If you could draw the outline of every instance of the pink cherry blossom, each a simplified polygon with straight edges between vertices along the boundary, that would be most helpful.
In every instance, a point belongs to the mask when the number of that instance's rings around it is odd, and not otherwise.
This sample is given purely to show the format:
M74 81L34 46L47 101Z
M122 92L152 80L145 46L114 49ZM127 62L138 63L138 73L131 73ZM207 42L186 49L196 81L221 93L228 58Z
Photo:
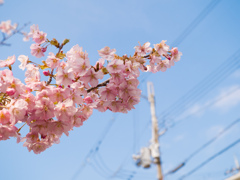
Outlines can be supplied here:
M22 55L21 54L18 58L18 59L21 63L19 66L20 69L24 70L25 69L29 59L28 56Z
M68 51L66 55L67 55L67 57L69 60L74 59L80 60L79 61L81 64L83 61L87 61L89 60L88 55L86 52L83 52L83 48L78 45L73 46L70 50L71 51Z
M36 24L32 25L30 28L30 31L28 35L28 36L32 38L34 34L38 32L39 30L39 29L38 25L34 25Z
M63 67L65 68L59 67L57 71L56 79L56 83L60 85L63 84L65 86L70 85L74 79L73 69L69 67Z
M148 46L150 46L150 43L148 42L144 43L142 47L140 43L139 42L139 46L135 46L134 49L135 47L135 52L140 56L145 56L148 52L149 54L152 50L152 48Z
M124 64L126 64L126 66L130 72L131 74L131 76L133 76L137 78L140 74L139 67L140 69L140 63L136 62L131 63L133 62L130 61L128 61Z
M12 96L11 94L11 97L15 97L15 98L19 96L20 94L24 93L24 92L26 89L25 85L18 79L14 78L10 83L8 87L8 88L12 88L16 91L15 92Z
M68 137L69 133L67 132L71 130L73 126L72 124L73 120L71 118L70 122L72 123L68 123L61 121L55 121L51 123L49 129L50 127L50 130L52 133L58 135L56 136L61 136L64 132Z
M46 64L52 69L56 68L56 66L57 68L60 63L59 61L61 60L55 56L54 53L50 52L48 58L46 60Z
M175 61L173 62L178 62L180 59L182 55L182 53L178 51L178 48L174 47L176 48L172 48L171 50L172 58L171 60Z
M79 110L78 110L72 118L73 118L73 124L75 127L79 127L83 125L83 123L87 118L87 116Z
M19 120L23 120L25 118L26 112L28 108L28 106L27 102L22 99L17 100L14 104L14 105L11 106L10 111L12 116L14 120L14 124Z
M114 55L116 51L116 49L109 49L111 48L107 46L105 47L100 50L98 50L99 55L104 59L109 60L113 60L114 59Z
M5 60L0 60L0 67L7 67L14 64L16 59L15 55L11 56L10 56Z
M36 82L39 82L40 80L40 75L39 68L32 64L28 64L26 65L27 71L25 73L26 79L25 77L25 81L28 85L29 84Z
M16 137L18 136L17 131L19 129L15 126L11 125L0 125L0 141L2 140L6 140L10 138L8 137Z
M84 85L78 82L75 82L71 84L71 88L73 88L76 94L80 95L87 96L87 92Z
M101 95L101 99L104 100L115 100L115 99L117 95L117 91L115 85L111 84L106 87L101 88L99 91L99 92Z
M75 108L72 100L67 99L67 100L58 103L55 108L55 115L58 119L59 120L64 121L62 122L67 122L71 121L71 117L77 112L77 109Z
M44 48L37 44L33 44L30 46L31 52L31 54L36 57L39 58L43 57L44 55L44 51L43 53L44 49Z
M156 51L157 51L159 55L167 54L167 53L169 50L169 46L164 43L167 41L162 40L162 42L158 44L154 44L154 47Z
M27 102L28 106L27 107L27 111L31 111L30 112L34 109L36 100L36 97L31 93L22 93L20 97L22 99Z
M98 79L102 79L103 77L103 73L101 71L95 72L96 71L92 68L81 78L82 80L83 81L87 83L88 83L93 87L97 86L98 82Z
M33 143L39 140L39 136L38 133L34 132L29 132L26 136L26 142L31 143Z
M82 113L84 113L88 119L92 114L93 112L93 107L90 105L83 104L81 108Z
M170 65L169 64L169 60L164 60L160 62L159 62L156 67L156 70L159 71L165 72L167 69L167 67L168 69Z
M2 32L7 34L11 34L12 30L15 30L17 28L17 24L11 25L11 20L6 20L8 21L2 21L0 25L0 29Z
M105 112L107 110L106 103L105 102L107 101L99 100L99 98L96 102L96 107L94 108L101 112Z
M10 117L11 117L10 113L7 109L3 108L5 109L0 110L0 123L4 125L9 124L10 124L10 120L11 122Z
M75 103L78 104L82 104L83 103L83 99L79 93L75 91L72 91L70 96L67 97L70 99Z
M107 70L111 73L121 73L125 67L123 64L123 61L121 60L116 59L116 60L111 61L107 66Z
M14 78L13 75L12 71L11 71L7 69L6 69L2 71L0 71L0 91L2 92L6 92L7 88L9 87Z
M34 33L32 39L33 37L33 39L37 44L41 44L45 42L46 40L46 38L47 34L41 31L38 31Z
M46 97L42 98L35 102L36 103L35 108L35 115L41 119L46 120L51 118L54 117L54 109L55 107L52 101L51 102L49 98L44 98Z
M47 149L49 146L47 142L48 141L38 141L34 143L29 146L28 145L28 150L31 151L32 150L35 154L39 154Z

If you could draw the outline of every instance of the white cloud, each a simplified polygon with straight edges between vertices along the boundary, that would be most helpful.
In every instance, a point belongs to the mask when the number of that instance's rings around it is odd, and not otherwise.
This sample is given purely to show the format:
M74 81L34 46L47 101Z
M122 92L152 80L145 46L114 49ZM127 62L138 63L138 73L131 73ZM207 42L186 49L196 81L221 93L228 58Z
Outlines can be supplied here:
M182 112L181 114L174 118L175 117L168 117L167 121L166 121L165 125L171 127L172 125L173 124L188 118L189 116L199 117L205 113L205 111L213 109L218 110L225 113L231 109L239 104L240 104L240 85L232 85L232 86L225 88L222 89L219 94L204 103L197 103L193 105L189 108Z
M218 95L216 99L220 99L220 100L216 102L213 106L215 109L219 109L225 111L225 112L232 108L240 103L240 86L238 85L234 85L236 86L232 86L221 91L222 92Z
M188 116L195 115L195 116L199 116L201 115L201 111L202 105L200 104L197 104L193 105L193 106L189 108L185 111L179 116L175 119L176 122L181 120L184 119L188 118Z

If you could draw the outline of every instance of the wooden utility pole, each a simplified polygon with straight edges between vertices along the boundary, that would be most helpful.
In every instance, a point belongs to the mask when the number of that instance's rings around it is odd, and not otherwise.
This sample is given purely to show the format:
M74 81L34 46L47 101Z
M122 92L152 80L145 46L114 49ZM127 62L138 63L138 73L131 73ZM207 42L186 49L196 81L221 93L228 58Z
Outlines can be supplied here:
M155 102L154 89L152 81L147 83L148 91L148 101L150 102L152 122L152 144L155 152L154 153L155 155L153 156L155 164L157 165L157 174L158 180L163 180L162 170L161 165L160 153L159 144L159 139L158 141L159 135L158 122L156 117L155 108ZM152 153L153 155L153 152Z

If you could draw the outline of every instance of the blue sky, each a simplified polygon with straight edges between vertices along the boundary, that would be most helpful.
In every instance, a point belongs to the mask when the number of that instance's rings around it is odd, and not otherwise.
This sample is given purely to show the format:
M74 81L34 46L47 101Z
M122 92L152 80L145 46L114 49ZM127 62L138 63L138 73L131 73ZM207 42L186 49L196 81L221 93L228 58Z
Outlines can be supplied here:
M174 168L199 147L213 137L239 117L240 99L240 83L239 56L229 59L239 48L240 16L240 0L221 0L211 11L182 41L178 46L183 55L181 61L166 72L147 75L142 73L140 77L141 82L139 86L143 95L147 95L147 80L154 83L157 113L160 124L160 129L172 124L177 124L168 130L160 139L161 156L163 172L165 173ZM63 1L51 0L33 1L29 0L17 1L11 1L5 0L5 4L0 7L0 21L11 20L21 25L29 21L33 24L38 24L41 30L48 33L48 38L55 38L61 41L68 37L71 42L64 47L65 52L70 49L73 45L78 44L88 52L92 65L99 59L97 51L106 46L116 49L119 55L134 53L133 46L149 41L152 45L167 39L168 44L172 44L212 1L208 0L151 0L147 1L139 0L125 0L119 1L101 0L75 0ZM114 114L110 112L102 113L95 111L83 126L75 129L70 133L69 137L63 136L60 144L54 145L39 155L29 152L21 143L17 144L15 139L0 142L0 179L7 180L21 179L26 180L50 180L54 179L63 180L85 180L126 179L132 172L136 172L132 179L147 179L152 180L156 179L156 167L154 166L147 170L136 167L132 158L132 154L138 153L141 147L148 146L151 136L150 113L150 105L143 97L135 109L127 114ZM234 166L233 156L236 155L240 160L239 143L185 179L192 180L216 180L225 179L224 172ZM167 176L165 180L174 180L189 172L195 167L239 138L240 122L224 135L189 161L183 168L173 175ZM14 54L18 56L22 54L30 56L30 48L31 42L22 42L22 35L17 35L8 40L10 47L0 46L0 59L4 59ZM90 150L105 133L105 128L114 117L114 122L103 140L97 153L89 158L86 165L79 174L75 175ZM13 74L23 80L25 74L15 66ZM163 112L168 112L168 116L163 126ZM222 69L215 71L223 63ZM190 90L197 86L194 92ZM173 105L179 100L179 105ZM32 56L32 60L39 61ZM24 30L29 31L29 26ZM208 76L214 71L214 75Z

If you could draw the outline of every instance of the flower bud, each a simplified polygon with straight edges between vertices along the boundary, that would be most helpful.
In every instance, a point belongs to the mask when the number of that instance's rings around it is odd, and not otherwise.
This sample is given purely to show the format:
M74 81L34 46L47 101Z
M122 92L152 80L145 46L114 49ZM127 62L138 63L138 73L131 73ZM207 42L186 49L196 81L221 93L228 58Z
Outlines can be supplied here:
M16 91L14 91L16 90L12 88L8 88L6 91L7 95L10 95L8 96L14 95Z
M42 47L42 52L46 52L47 48L48 47L44 47L43 49Z
M88 96L83 99L85 103L89 104L93 102L93 99L89 96Z
M45 76L49 76L50 74L49 70L47 71L43 71L43 73Z

